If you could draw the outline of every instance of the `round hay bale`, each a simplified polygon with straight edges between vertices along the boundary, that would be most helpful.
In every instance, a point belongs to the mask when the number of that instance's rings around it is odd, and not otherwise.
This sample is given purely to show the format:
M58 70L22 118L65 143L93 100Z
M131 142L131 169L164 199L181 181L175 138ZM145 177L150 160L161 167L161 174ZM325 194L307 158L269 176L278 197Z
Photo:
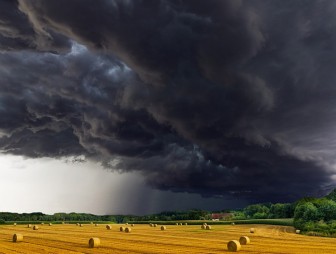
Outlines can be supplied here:
M157 227L157 224L154 224L154 227Z
M166 230L166 226L161 226L161 230Z
M130 227L126 227L125 230L126 233L130 233L131 232L131 228Z
M76 226L79 226L81 224L77 223L76 222Z
M211 230L211 226L209 225L208 225L204 228L207 230Z
M176 225L179 225L179 223L176 223Z
M111 226L110 225L106 225L106 229L109 230L111 230Z
M182 223L179 224L182 225Z
M186 222L185 225L188 225Z
M255 233L255 229L254 228L250 228L250 233Z
M120 227L120 232L124 232L125 231L125 227Z
M232 221L231 225L235 225L234 221L233 223Z
M83 227L83 224L80 224L80 227Z
M134 227L134 224L131 224L131 227Z
M96 228L98 225L99 224L95 224Z
M296 230L296 232L295 230L296 234L300 234L300 230Z
M228 251L232 252L236 252L240 250L241 248L241 247L240 243L236 240L232 240L230 241L229 241L227 245Z
M43 221L42 223L41 221L41 225L44 225Z
M18 223L13 223L14 226L18 225L16 224Z
M31 226L31 224L28 224L27 227L30 228Z
M49 223L49 226L52 226L52 223Z
M148 224L151 226L149 227L153 227L153 224L152 223Z
M34 225L33 228L33 230L38 230L40 228L36 225Z
M92 248L98 247L100 244L100 239L98 238L90 238L89 243L89 247Z
M21 234L14 234L13 237L13 242L19 242L23 241L23 235Z
M207 226L207 223L203 223L204 226Z
M63 224L65 224L64 220L62 223Z
M125 225L128 225L128 223L125 223Z
M93 225L93 222L90 222L91 225Z
M249 237L245 236L241 236L239 240L239 242L241 245L245 245L250 244L250 240Z
M206 227L207 226L203 225L202 224L201 229L205 229Z

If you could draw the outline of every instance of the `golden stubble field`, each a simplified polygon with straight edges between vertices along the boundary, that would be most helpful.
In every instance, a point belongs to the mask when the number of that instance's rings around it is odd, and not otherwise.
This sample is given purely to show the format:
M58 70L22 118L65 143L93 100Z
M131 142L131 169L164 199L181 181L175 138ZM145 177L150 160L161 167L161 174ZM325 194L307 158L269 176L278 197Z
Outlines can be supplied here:
M165 231L160 231L160 226L156 227L151 227L148 225L135 225L132 229L131 233L120 232L118 227L126 225L112 224L111 230L107 230L104 224L96 226L87 223L81 227L74 225L39 225L39 230L34 231L32 228L27 228L27 225L7 226L0 226L0 253L104 253L169 253L173 254L180 253L229 253L227 250L227 242L230 240L238 240L240 236L244 235L249 236L252 244L243 246L240 253L298 253L302 254L311 253L321 254L326 253L336 253L336 239L304 236L295 234L292 227L264 225L216 225L212 226L212 230L202 230L199 225L177 226L168 225ZM101 244L99 248L88 248L88 242L91 237L96 237L100 238ZM13 243L12 238L14 233L18 233L24 236L23 242ZM254 235L248 231L252 227L256 229Z

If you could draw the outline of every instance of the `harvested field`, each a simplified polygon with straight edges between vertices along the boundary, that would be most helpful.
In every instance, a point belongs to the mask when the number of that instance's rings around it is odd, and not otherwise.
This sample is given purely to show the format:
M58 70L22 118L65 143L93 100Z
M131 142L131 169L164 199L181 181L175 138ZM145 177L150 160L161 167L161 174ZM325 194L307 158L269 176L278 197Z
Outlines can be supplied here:
M88 224L83 227L77 227L73 225L68 225L56 224L51 227L46 225L41 226L37 232L25 225L12 225L0 226L0 253L116 253L203 253L229 253L227 250L227 243L231 240L238 240L242 236L248 236L252 242L248 245L242 245L240 253L303 253L307 254L320 253L327 254L336 253L336 239L330 238L312 237L296 234L294 228L286 226L258 225L216 225L212 226L212 230L202 230L199 225L183 226L170 225L168 230L162 231L160 227L148 227L148 225L136 225L129 235L119 231L119 225L107 231L105 227L95 227L94 225ZM100 239L100 246L93 249L89 247L88 242L91 237L95 237ZM13 234L23 234L23 242L13 243L12 241ZM255 234L249 233L251 227L255 228Z

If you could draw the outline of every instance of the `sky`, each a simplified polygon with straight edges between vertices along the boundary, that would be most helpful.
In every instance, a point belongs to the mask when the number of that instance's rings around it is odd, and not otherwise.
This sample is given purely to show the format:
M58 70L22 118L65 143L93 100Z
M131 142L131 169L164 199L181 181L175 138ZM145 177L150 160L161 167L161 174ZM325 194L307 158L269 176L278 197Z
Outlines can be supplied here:
M0 5L0 175L1 211L34 212L87 212L99 214L144 214L168 210L201 209L217 210L235 208L258 202L291 202L306 196L321 196L333 189L336 181L336 85L336 32L336 2L332 0L208 0L47 0L2 0Z

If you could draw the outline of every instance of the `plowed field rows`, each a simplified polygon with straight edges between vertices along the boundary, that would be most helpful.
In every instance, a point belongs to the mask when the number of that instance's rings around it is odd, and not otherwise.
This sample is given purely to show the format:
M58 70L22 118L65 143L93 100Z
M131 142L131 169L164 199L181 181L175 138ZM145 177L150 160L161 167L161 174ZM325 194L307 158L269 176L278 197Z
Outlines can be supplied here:
M104 225L95 226L88 224L81 227L74 225L39 225L39 230L35 231L25 225L9 226L0 226L0 253L116 253L169 253L173 254L180 253L220 253L227 252L227 242L230 240L238 240L240 236L244 235L249 236L252 244L243 246L240 253L290 253L307 254L311 253L322 254L332 253L336 254L336 239L304 236L295 234L292 227L264 225L217 225L212 227L212 230L203 230L198 226L173 226L169 225L165 231L160 231L160 226L156 227L151 227L148 225L135 225L130 233L119 232L120 225L112 225L112 230L107 230ZM90 249L88 246L88 242L91 237L96 237L100 238L101 244L98 248ZM12 243L12 237L14 233L18 233L24 236L23 242L17 243ZM248 232L251 227L255 228L256 232L252 234Z

